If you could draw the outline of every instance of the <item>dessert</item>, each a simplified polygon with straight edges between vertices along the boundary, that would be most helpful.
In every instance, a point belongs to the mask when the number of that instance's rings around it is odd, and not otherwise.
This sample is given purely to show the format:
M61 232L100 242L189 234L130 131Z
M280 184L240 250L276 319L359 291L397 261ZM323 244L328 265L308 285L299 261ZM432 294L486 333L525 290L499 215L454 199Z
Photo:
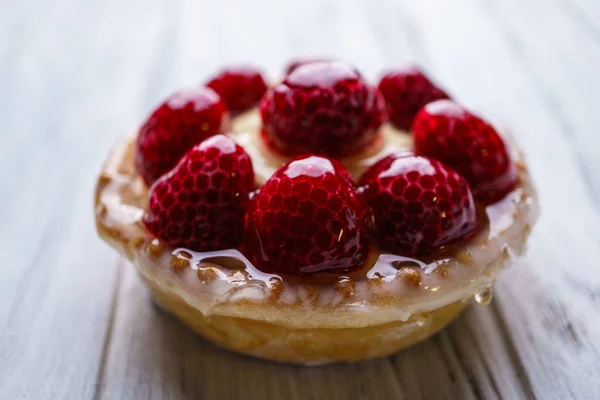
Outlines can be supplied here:
M494 277L524 251L526 241L537 214L537 200L523 156L507 134L503 136L481 118L452 100L416 69L391 71L376 88L354 68L337 61L308 60L292 64L282 81L266 89L262 75L255 68L229 68L208 81L208 86L176 93L156 109L138 131L123 137L112 149L98 180L94 204L98 234L133 263L157 304L174 314L192 329L222 347L269 360L310 365L344 361L350 362L387 355L428 338L456 318L472 301L487 302Z

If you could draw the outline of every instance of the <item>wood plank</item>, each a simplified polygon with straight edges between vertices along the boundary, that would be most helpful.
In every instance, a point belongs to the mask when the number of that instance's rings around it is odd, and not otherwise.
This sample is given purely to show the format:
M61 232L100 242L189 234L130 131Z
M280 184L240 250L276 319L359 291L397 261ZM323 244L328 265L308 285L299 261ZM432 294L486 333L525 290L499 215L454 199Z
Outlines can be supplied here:
M0 118L3 122L3 132L0 136L0 168L7 173L0 182L0 217L3 222L0 237L4 262L0 268L0 398L64 398L85 399L93 396L113 299L113 288L118 278L115 266L117 255L97 238L91 213L93 188L99 167L108 150L129 118L137 120L136 109L145 83L123 67L144 63L144 54L152 54L152 45L138 46L136 57L127 52L140 38L114 37L110 48L106 42L114 33L109 29L116 19L133 16L116 13L117 1L105 9L101 3L83 4L75 1L47 2L22 1L14 4L2 15L0 47L6 56L0 59L0 86L10 94L0 100ZM114 60L122 59L123 65L115 65Z
M539 18L526 18L536 14L540 6L534 1L510 1L489 2L486 11L494 17L493 21L504 35L532 86L537 92L540 99L553 114L556 125L564 136L570 138L571 150L577 157L578 166L596 201L600 200L600 178L594 171L600 170L600 142L598 138L596 126L600 123L600 116L595 110L596 94L600 88L600 82L597 78L597 65L600 65L600 37L591 32L582 21L574 18L570 8L552 1L544 8L544 12ZM522 12L514 13L515 7L519 7Z
M69 152L64 151L64 138L68 129L57 109L62 105L55 98L57 86L66 83L60 71L51 69L42 71L36 68L42 55L50 50L40 31L20 29L25 25L25 17L33 15L34 5L22 2L11 9L20 19L11 19L2 24L9 34L0 38L0 48L9 49L8 57L0 60L1 87L11 95L4 96L0 109L0 118L7 126L0 138L0 157L2 170L7 172L1 181L0 216L3 222L0 239L4 261L0 269L0 360L0 398L65 398L69 396L84 398L92 391L105 328L105 322L111 299L111 286L114 282L114 270L110 264L103 268L89 269L89 259L109 259L114 264L115 257L96 241L89 210L91 187L91 167L76 169L72 165L82 165L85 156L90 157L90 146L75 140ZM75 93L64 86L63 98L73 100ZM82 122L77 113L83 110L78 107L70 107L77 122ZM39 4L39 12L49 11ZM39 29L48 29L48 25L40 24ZM108 288L106 292L96 290L104 286Z
M598 391L600 277L591 261L599 256L598 179L590 173L597 167L596 114L591 106L597 83L590 67L597 64L596 44L571 19L552 8L541 17L528 2L521 17L513 15L517 6L464 0L448 4L437 2L376 2L368 7L358 2L294 2L261 1L183 2L168 5L158 2L78 2L74 1L20 2L0 16L0 86L15 96L0 98L0 118L14 134L0 135L0 169L19 172L16 179L0 179L0 220L12 229L0 229L0 242L8 259L0 269L0 398L124 398L367 398L592 398ZM168 316L153 309L130 265L124 265L124 279L120 286L114 253L95 238L90 213L92 180L108 148L122 130L136 125L153 105L173 89L195 83L226 62L254 60L275 76L288 58L321 53L352 62L374 78L382 67L414 59L424 64L462 100L514 129L527 152L542 198L543 216L536 230L527 264L509 271L499 282L495 306L484 308L474 307L443 333L392 358L359 364L307 369L260 362L214 348ZM583 45L553 50L570 44L558 36L563 30ZM533 18L534 33L525 26ZM550 45L540 45L547 33ZM548 62L560 64L548 69Z
M570 0L565 2L558 0L556 0L556 6L564 9L568 16L581 25L581 28L587 30L589 34L593 36L595 40L600 41L600 4L594 0Z
M477 108L494 121L501 121L512 129L525 150L539 189L542 205L542 217L533 234L530 253L526 264L510 271L500 278L497 288L499 324L505 325L509 337L515 344L518 365L523 365L525 376L520 378L526 390L529 383L537 398L593 398L598 390L598 346L595 340L600 334L597 302L592 295L600 280L597 270L588 260L599 257L599 216L589 184L582 176L578 159L583 152L572 151L575 142L561 130L561 121L536 88L506 33L497 27L494 13L475 1L461 1L450 4L426 2L404 2L403 6L413 24L411 28L425 48L428 56L420 60L462 101ZM593 147L594 142L587 137L577 139L576 148ZM590 70L580 70L580 80L591 79ZM533 10L518 18L534 19ZM584 286L586 290L575 289L573 281ZM554 94L562 94L559 88L551 88ZM593 124L589 118L580 123ZM577 198L577 210L571 205ZM479 331L477 338L486 337Z

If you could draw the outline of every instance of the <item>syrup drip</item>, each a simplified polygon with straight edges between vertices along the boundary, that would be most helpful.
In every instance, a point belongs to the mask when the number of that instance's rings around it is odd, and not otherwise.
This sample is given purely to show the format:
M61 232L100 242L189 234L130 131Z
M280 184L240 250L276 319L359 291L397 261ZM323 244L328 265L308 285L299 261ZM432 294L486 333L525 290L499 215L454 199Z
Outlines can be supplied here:
M380 279L386 282L393 280L401 268L414 267L425 269L428 265L418 260L407 257L393 255L391 254L380 254L374 266L365 274L368 279Z
M474 298L475 302L479 304L479 305L486 306L490 304L493 296L492 287L490 286L475 294Z
M264 285L270 288L274 282L282 281L281 275L265 273L255 268L253 264L238 250L232 249L209 252L196 252L183 248L177 248L171 254L179 258L183 253L188 260L193 270L204 269L213 269L219 278L226 280L232 283L239 282L252 283ZM247 277L247 279L240 279L241 276Z

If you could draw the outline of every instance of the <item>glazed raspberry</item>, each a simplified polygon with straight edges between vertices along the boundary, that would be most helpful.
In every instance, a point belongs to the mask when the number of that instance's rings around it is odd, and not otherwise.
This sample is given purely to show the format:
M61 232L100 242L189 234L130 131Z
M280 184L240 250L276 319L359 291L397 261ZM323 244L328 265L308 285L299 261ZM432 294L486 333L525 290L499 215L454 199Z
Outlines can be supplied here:
M268 272L304 275L320 271L343 272L358 269L366 259L368 251L368 233L370 226L370 213L364 200L357 194L348 173L337 161L311 155L298 157L277 170L261 189L259 194L251 201L246 221L246 250L249 258L257 268Z
M235 115L250 109L258 103L266 91L267 86L259 70L249 66L233 66L223 70L205 85L211 88L220 95L230 112Z
M267 92L260 105L263 122L263 137L270 146L286 154L316 153L333 157L344 156L361 150L375 138L385 116L383 100L378 90L366 84L360 74L353 68L339 62L315 62L299 66L279 84Z
M420 111L415 119L412 129L414 137L414 145L416 153L434 158L455 169L464 176L471 186L475 197L485 203L491 203L500 199L513 189L517 181L516 170L504 142L494 128L485 121L454 102L447 100L440 100L429 104Z
M434 85L423 72L417 66L409 66L409 67L393 70L383 76L378 87L385 100L389 119L398 129L409 130L413 120L420 108L432 101L440 99L448 99L449 97L446 93Z
M140 129L137 137L135 149L135 167L148 186L176 165L183 154L194 145L211 136L227 131L230 125L229 115L225 106L218 95L211 88L200 87L177 92L171 96L152 113Z
M323 62L332 61L326 58L305 58L303 59L297 59L293 60L286 66L285 71L285 75L289 75L291 73L296 69L301 66L312 63L319 62Z
M381 160L368 169L361 179L360 184L365 199L373 211L375 222L374 231L378 242L384 249L406 255L423 255L432 253L447 245L469 236L476 226L476 210L469 185L458 173L435 160L405 153L395 153Z
M253 186L254 176L251 161L245 151L226 135L216 135L192 147L181 159L175 168L157 180L149 192L148 207L144 216L144 221L147 228L153 235L175 247L183 247L198 251L205 251L232 248L238 245L242 239L245 213L248 203L248 196Z

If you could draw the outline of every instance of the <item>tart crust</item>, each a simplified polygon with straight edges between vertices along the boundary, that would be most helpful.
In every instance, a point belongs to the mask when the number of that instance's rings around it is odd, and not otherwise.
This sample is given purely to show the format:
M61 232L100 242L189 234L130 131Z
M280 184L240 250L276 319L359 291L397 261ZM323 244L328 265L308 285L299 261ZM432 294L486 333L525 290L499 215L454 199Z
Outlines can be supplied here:
M394 353L401 349L425 340L453 321L470 303L458 301L435 310L411 316L408 320L370 326L349 328L315 328L301 329L257 319L219 315L206 316L174 293L162 290L148 279L144 279L151 291L153 297L158 306L176 315L180 320L197 333L222 347L248 355L273 361L309 365L318 365L341 361L352 362L386 356Z
M342 276L327 276L319 281L261 273L236 249L205 253L197 253L184 249L173 249L151 237L141 224L147 189L133 167L133 134L122 138L111 151L97 182L95 200L96 225L100 236L131 261L150 290L156 302L198 333L220 346L246 354L275 361L312 365L343 361L355 361L388 355L430 337L457 317L477 294L488 289L499 271L508 266L524 251L526 240L537 217L537 200L526 166L515 145L511 143L512 155L518 168L519 185L501 201L482 210L483 220L479 231L466 243L426 260L417 260L384 253L373 247L368 261L360 271ZM232 137L245 147L253 160L258 183L262 184L284 160L268 153L257 138L260 122L254 110L236 118ZM356 177L373 163L393 151L410 149L410 136L385 125L378 143L358 157L342 161Z

